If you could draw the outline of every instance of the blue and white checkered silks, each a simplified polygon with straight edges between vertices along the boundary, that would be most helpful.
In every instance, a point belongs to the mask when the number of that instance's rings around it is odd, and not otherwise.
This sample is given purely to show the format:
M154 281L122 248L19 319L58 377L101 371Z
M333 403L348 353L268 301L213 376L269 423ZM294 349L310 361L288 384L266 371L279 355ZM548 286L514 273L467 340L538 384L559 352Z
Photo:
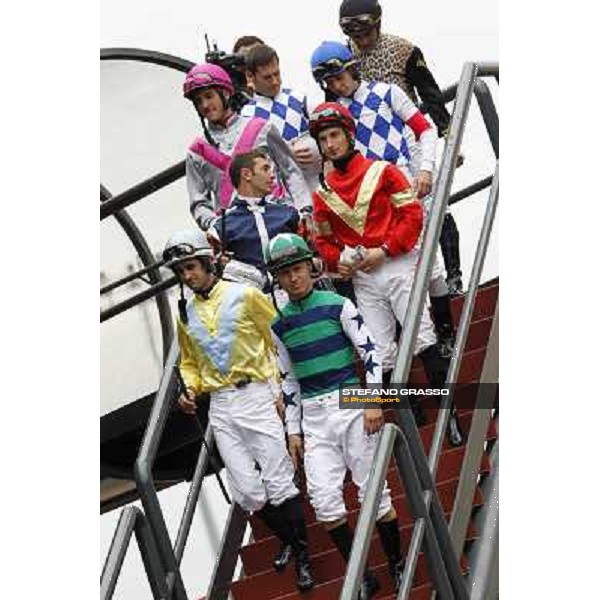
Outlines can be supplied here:
M408 143L404 134L405 122L392 110L392 94L390 85L382 82L362 82L352 98L338 98L338 101L348 107L356 121L356 148L367 158L378 160L384 160L393 164L404 165L408 164L411 158Z
M241 114L247 116L255 116L268 120L275 125L283 139L287 141L293 140L308 130L308 123L305 96L299 96L291 89L283 88L275 98L271 98L257 94L242 109Z

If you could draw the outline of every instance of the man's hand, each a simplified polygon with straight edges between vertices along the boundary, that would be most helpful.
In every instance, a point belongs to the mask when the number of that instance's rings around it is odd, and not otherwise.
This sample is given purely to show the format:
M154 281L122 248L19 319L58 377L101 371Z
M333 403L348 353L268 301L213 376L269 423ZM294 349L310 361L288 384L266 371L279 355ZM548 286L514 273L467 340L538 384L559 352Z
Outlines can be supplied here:
M275 396L275 405L279 418L283 421L284 421L285 413L285 406L283 400L283 395L281 391Z
M355 265L347 263L338 263L338 272L343 279L347 279L351 278L355 271Z
M366 434L371 434L375 433L381 429L384 423L383 410L378 408L370 409L364 409L364 426Z
M456 168L462 167L461 166L465 163L464 162L465 159L463 154L461 153L460 152L457 156L456 161Z
M297 434L290 434L288 437L288 443L289 453L295 470L299 470L300 462L303 458L304 454L302 437Z
M190 415L195 415L196 411L196 402L195 404L196 391L192 388L187 388L187 394L191 400L188 399L185 394L181 394L178 400L178 404L183 412Z
M354 266L357 270L361 270L368 273L378 268L385 261L386 255L385 251L381 248L369 248L371 249L366 249L365 258Z
M224 267L231 259L231 253L227 252L226 252L219 254L217 257L217 262L219 266Z
M414 187L418 198L422 198L430 194L433 186L433 176L431 172L422 170L417 174Z
M314 224L313 219L311 214L305 213L306 214L301 214L301 216L298 228L298 233L304 240L309 240L313 239L314 235Z
M292 152L296 160L301 167L305 167L313 165L316 161L316 158L310 148L306 146L300 145L294 145L292 148Z

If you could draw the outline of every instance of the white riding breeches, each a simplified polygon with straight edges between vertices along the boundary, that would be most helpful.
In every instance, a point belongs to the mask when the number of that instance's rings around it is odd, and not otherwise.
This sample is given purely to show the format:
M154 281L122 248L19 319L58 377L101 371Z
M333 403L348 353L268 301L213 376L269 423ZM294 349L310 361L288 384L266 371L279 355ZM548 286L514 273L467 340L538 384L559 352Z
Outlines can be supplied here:
M294 473L292 462L286 447L283 425L277 414L271 385L267 382L252 382L242 388L230 387L211 392L211 402L209 414L209 420L214 432L216 443L226 468L228 480L233 499L244 509L251 512L261 509L267 500L276 506L299 493L293 481ZM255 460L260 466L260 472L255 467Z
M374 342L382 361L382 367L384 371L390 370L394 367L397 349L395 338L397 320L402 326L406 315L418 259L418 252L414 250L412 252L388 259L379 267L370 273L358 271L353 275L353 282L358 308L374 338ZM414 353L418 354L423 350L436 343L436 336L427 305L421 315Z
M364 498L375 451L380 433L368 435L364 429L364 409L339 409L338 391L332 393L302 401L303 418L302 427L304 434L304 465L306 476L308 493L318 521L328 523L342 518L347 514L343 494L343 488L346 471L350 470L354 482L358 489L358 498L361 505ZM377 514L377 520L385 515L392 507L389 488L385 482Z

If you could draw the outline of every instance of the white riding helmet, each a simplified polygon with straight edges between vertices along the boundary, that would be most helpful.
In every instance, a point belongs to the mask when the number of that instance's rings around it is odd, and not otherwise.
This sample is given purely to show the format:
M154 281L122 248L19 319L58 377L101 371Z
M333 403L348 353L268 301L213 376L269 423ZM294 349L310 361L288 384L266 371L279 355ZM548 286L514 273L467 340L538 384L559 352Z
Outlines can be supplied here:
M193 230L184 230L176 232L169 238L162 255L165 266L172 269L177 264L190 258L199 257L206 257L214 259L214 251L208 240L206 233L199 229Z

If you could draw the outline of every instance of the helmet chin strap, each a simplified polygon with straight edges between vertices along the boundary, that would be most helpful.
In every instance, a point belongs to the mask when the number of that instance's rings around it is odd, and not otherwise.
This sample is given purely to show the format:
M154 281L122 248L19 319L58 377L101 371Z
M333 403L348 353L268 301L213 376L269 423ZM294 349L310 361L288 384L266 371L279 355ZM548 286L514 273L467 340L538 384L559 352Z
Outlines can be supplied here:
M180 279L179 283L180 287L180 297L178 300L178 310L180 319L184 325L188 324L187 306L187 302L184 293L184 284Z
M206 119L202 115L195 102L192 102L197 113L200 119L203 132L208 143L218 149L218 143L214 139L210 132L206 123ZM229 108L231 108L229 99L228 99L220 88L214 88L221 99L223 105L223 109L225 112Z

